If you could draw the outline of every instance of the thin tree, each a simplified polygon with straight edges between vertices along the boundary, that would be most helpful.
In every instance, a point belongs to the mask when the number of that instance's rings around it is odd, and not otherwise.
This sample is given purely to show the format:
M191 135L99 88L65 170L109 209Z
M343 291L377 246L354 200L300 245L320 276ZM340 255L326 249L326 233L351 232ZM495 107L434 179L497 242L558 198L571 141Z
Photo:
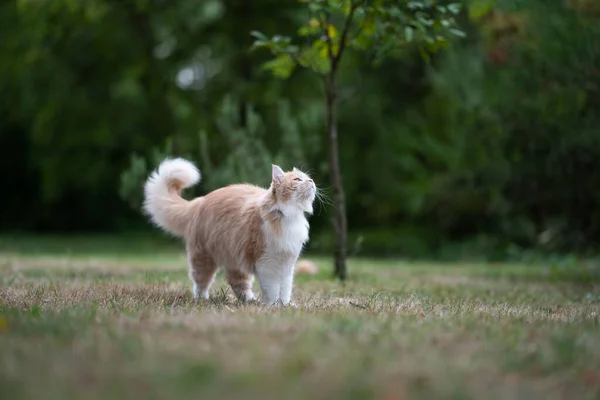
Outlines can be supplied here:
M339 158L338 131L338 77L342 60L348 49L370 52L376 64L384 58L410 46L418 46L423 56L429 59L429 54L448 45L452 37L463 37L464 33L458 29L455 17L461 10L460 4L436 1L336 0L298 0L307 6L307 17L297 32L303 44L294 44L291 37L276 35L270 37L258 31L252 31L251 35L256 38L252 48L268 48L275 57L263 65L276 77L287 79L298 65L316 73L322 80L325 94L326 124L329 146L329 169L335 209L333 224L336 236L334 255L334 275L341 280L345 280L347 276L346 260L347 248L347 223L346 204Z

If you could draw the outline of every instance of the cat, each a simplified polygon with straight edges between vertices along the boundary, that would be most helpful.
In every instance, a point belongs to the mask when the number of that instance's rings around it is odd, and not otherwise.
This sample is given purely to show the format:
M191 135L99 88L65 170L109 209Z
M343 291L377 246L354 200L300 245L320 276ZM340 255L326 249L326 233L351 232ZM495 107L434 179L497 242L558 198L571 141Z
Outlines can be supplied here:
M313 205L317 192L316 185L307 174L295 168L285 173L278 165L272 165L272 181L268 189L248 184L233 184L213 191L204 196L188 201L180 197L181 190L194 185L200 181L200 172L192 162L181 158L171 159L167 158L150 175L145 184L143 211L150 216L151 223L169 233L184 238L189 269L189 277L193 283L193 299L209 299L209 291L219 267L224 267L226 280L239 300L246 301L258 300L252 289L255 275L258 279L264 304L273 305L279 301L284 305L292 305L291 301L295 264L309 237L309 224L304 213L313 214Z

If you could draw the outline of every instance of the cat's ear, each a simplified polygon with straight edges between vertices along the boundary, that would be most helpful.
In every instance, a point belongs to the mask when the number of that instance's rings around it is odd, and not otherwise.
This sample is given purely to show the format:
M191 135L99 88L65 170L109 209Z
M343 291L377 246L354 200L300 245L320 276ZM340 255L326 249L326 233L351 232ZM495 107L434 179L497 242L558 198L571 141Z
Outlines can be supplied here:
M284 173L284 171L278 166L273 164L272 167L272 177L273 181L279 182L283 179Z

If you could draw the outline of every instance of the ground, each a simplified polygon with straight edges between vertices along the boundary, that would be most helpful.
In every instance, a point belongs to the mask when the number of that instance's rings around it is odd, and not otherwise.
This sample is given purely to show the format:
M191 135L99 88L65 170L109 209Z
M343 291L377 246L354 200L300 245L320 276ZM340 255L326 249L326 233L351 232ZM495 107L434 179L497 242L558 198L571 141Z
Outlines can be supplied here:
M355 259L349 261L350 281L344 286L330 279L330 260L317 257L321 272L315 276L298 276L293 297L300 307L272 309L237 303L219 275L210 300L194 304L185 267L185 256L177 243L164 246L125 235L111 240L0 237L0 394L7 399L129 398L142 395L144 399L164 398L383 399L477 398L496 399L595 399L600 397L600 281L596 269L586 266L495 264L435 264L392 260L382 261Z

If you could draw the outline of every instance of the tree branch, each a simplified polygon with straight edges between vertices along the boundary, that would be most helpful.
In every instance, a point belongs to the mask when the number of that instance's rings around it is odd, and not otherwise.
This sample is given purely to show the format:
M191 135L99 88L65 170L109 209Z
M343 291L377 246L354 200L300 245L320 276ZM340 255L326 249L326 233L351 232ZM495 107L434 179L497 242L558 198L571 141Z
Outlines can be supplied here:
M358 2L354 3L353 1L349 13L345 21L343 30L341 36L340 41L340 45L339 49L337 53L334 57L332 61L332 69L337 68L338 65L346 46L346 41L352 22L354 14L359 6Z
M325 36L328 50L328 57L332 66L334 62L335 58L333 51L332 45L331 38L329 35L329 29L331 15L327 12L327 17L325 21L319 14L319 21L323 35Z

